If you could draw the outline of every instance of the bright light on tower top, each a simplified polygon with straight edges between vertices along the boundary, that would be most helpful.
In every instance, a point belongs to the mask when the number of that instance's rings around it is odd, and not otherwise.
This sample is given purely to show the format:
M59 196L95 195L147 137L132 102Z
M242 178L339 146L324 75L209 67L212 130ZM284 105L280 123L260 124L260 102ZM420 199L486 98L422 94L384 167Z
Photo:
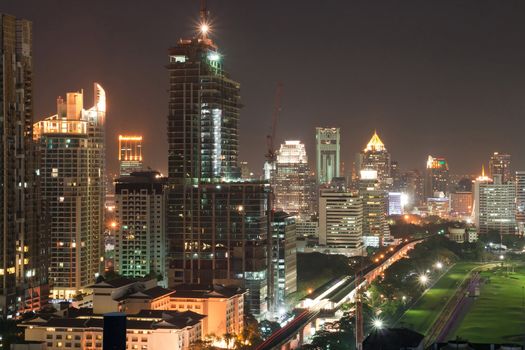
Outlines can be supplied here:
M209 31L210 28L208 24L206 23L201 23L200 26L200 31L205 37Z

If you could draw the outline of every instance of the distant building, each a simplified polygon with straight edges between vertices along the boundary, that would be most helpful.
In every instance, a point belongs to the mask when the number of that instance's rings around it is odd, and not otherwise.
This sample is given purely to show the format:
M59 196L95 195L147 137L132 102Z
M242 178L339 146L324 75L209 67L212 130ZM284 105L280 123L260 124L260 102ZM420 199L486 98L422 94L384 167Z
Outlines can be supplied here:
M494 152L490 159L489 164L489 177L493 178L497 175L501 175L501 180L503 184L504 184L510 181L514 181L514 178L512 174L510 166L511 166L511 155Z
M311 201L313 194L311 175L305 148L304 144L299 141L286 141L281 146L277 156L276 170L275 175L272 180L275 196L275 208L297 216L301 218L307 217L312 214L312 206Z
M425 178L424 193L425 198L435 197L435 193L443 192L446 196L449 190L449 171L448 164L445 158L441 157L435 157L429 156L427 161Z
M255 176L254 175L250 170L247 161L240 161L240 167L241 177L242 179L247 180L251 179Z
M451 215L455 217L466 217L472 215L473 203L473 196L472 192L451 192L450 195L450 207Z
M296 231L297 237L310 237L308 236L318 237L319 233L319 223L317 219L309 219L307 220L303 220L296 222Z
M120 176L124 176L129 175L133 172L141 171L143 167L142 144L143 136L135 136L119 135L119 154Z
M516 186L513 182L503 183L501 182L502 175L497 175L492 179L484 175L484 171L482 171L482 175L475 180L474 185L474 222L478 230L479 234L485 234L491 231L497 232L500 234L514 234L516 231Z
M390 154L376 132L374 134L365 148L358 156L358 160L359 164L358 169L359 171L366 170L375 170L377 173L377 180L380 188L387 190L392 187L392 180L390 172L391 170L391 163Z
M400 192L407 194L407 205L410 207L418 206L423 203L424 197L424 181L419 170L415 169L416 170L408 171L402 174L401 179Z
M329 247L346 249L355 255L359 254L363 244L363 201L355 193L327 191L320 193L319 206L319 245Z
M447 237L452 240L458 243L463 243L467 242L470 243L478 241L478 236L476 228L472 227L449 227L448 230Z
M278 312L286 306L286 296L297 291L297 240L295 219L290 215L281 211L273 214L272 227L272 256L274 280L274 289L273 296L275 300L275 305Z
M403 205L402 196L403 194L399 192L389 192L388 195L388 215L402 215L403 213Z
M427 212L429 216L437 216L443 219L448 219L450 211L450 203L449 198L442 196L438 196L440 197L435 197L427 198Z
M94 105L87 110L83 108L83 92L68 92L65 100L59 97L57 101L57 114L34 124L34 139L39 143L41 160L40 171L43 195L49 209L51 238L50 280L53 284L51 295L58 299L72 299L77 292L83 290L93 282L101 270L103 259L102 247L104 227L105 181L105 139L106 97L105 90L96 82L94 88Z
M387 221L387 204L388 206L387 192L382 189L378 180L376 170L362 170L359 182L359 195L363 204L363 239L365 246L379 246L384 244L390 237L389 227Z
M316 159L317 183L320 185L330 183L334 177L340 177L340 128L326 128L316 127Z
M165 189L167 180L155 171L135 172L117 179L115 184L116 214L117 227L115 253L115 270L120 274L127 277L142 277L151 273L162 276L161 280L163 285L167 287L167 272L166 249L167 244L166 233L166 219L165 215L166 205Z

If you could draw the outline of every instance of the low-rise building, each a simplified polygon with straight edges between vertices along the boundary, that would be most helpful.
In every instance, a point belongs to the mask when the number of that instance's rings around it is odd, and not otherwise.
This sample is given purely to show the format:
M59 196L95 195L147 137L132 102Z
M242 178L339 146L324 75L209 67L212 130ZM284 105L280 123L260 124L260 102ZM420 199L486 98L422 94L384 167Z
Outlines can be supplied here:
M205 316L189 311L180 312L176 311L152 310L144 310L134 315L128 315L126 323L126 343L128 349L139 349L143 350L154 349L164 349L189 350L195 342L203 337L202 322ZM47 350L79 349L92 350L102 349L104 319L102 315L84 315L80 313L75 317L55 317L47 318L38 316L19 325L24 328L26 341L45 342Z

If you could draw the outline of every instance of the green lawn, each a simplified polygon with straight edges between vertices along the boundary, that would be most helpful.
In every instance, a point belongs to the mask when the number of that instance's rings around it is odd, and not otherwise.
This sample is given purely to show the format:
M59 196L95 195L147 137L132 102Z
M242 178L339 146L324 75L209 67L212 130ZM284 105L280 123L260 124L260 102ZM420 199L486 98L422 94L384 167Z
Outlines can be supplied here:
M460 337L471 342L494 343L501 343L508 342L523 343L525 336L525 312L522 307L522 295L525 284L525 267L518 267L514 273L510 273L508 277L499 269L493 272L483 272L481 276L490 277L490 283L487 283L482 287L480 297L475 300L474 303L462 322L460 326L452 338Z
M469 272L479 264L468 262L459 262L454 265L444 276L439 279L433 287L424 294L414 306L407 310L398 323L397 326L407 327L425 335L432 324L456 289L461 283Z

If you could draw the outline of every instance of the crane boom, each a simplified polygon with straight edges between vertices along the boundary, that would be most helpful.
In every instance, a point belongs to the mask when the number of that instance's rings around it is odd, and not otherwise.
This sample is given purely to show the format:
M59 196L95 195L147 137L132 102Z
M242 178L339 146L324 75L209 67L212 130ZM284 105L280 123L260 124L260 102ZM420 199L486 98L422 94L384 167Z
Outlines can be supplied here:
M272 117L272 124L270 134L267 135L267 152L266 156L268 163L272 164L276 161L277 157L277 153L275 147L275 141L277 129L278 121L281 113L282 107L281 108L282 96L283 85L280 81L277 85L276 89L274 107Z

